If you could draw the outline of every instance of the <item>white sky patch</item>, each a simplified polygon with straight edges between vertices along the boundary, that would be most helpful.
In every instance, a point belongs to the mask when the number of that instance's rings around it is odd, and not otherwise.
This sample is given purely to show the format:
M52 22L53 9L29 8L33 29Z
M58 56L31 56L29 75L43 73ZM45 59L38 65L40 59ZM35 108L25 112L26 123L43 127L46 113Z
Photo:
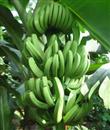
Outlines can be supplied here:
M86 47L88 51L89 52L93 52L97 51L97 50L99 46L99 42L98 44L97 40L90 39L92 40L87 41ZM85 33L81 33L80 36L80 41L83 37L88 36L89 36L89 32L87 30Z
M99 42L98 44L97 41L92 39L88 41L87 42L86 47L89 53L90 52L96 52L99 46Z

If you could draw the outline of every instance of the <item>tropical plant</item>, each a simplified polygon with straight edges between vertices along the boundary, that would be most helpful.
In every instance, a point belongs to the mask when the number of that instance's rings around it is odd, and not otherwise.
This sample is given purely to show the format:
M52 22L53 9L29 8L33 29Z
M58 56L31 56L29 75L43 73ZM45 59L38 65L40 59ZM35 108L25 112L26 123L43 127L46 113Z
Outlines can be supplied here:
M88 40L95 39L100 43L103 52L108 53L110 49L110 40L109 33L110 27L107 18L109 19L109 7L106 6L110 4L108 0L96 0L95 2L91 0L81 1L83 0L44 0L32 1L36 4L34 8L27 8L30 1L28 0L20 1L22 0L0 0L0 57L1 55L0 64L0 130L6 130L19 129L18 127L25 129L35 129L44 130L50 129L57 130L67 130L74 126L74 129L86 129L84 126L82 127L83 122L88 113L93 109L94 99L94 95L98 93L103 101L105 108L110 109L109 87L110 83L110 66L109 61L105 55L94 53L98 58L88 51L86 45ZM84 33L86 29L90 34L81 38L79 34ZM14 16L12 12L13 10L18 12L18 17Z

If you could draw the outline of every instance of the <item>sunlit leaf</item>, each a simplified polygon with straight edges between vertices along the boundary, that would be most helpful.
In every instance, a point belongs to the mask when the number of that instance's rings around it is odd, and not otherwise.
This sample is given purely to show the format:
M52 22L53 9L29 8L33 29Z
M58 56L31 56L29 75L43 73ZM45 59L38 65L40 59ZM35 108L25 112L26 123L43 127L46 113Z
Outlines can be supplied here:
M107 76L102 83L99 89L99 95L103 100L105 108L110 109L110 80Z
M103 65L99 68L99 69L90 76L86 81L86 82L90 89L99 79L100 83L102 83L102 82L106 76L110 77L110 63L108 63Z

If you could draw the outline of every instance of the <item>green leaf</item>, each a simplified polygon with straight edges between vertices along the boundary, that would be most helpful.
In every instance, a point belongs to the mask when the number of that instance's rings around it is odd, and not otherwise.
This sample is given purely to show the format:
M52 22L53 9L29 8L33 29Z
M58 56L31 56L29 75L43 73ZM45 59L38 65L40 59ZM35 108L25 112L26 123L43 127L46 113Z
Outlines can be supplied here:
M24 8L25 7L26 7L29 1L30 0L20 0L20 1Z
M92 73L96 71L97 69L103 65L103 63L93 63L95 64L91 64L89 68L88 73Z
M24 70L25 72L23 65L22 67L21 59L21 55L20 51L12 47L11 47L9 43L4 41L0 41L0 53L3 52L1 53L5 55L4 56L8 57L9 61L11 61L16 68L14 71L15 71L17 75L17 71L23 74L22 75L21 77L25 75L25 74Z
M10 3L9 0L0 0L0 5L3 5L7 7L10 7Z
M15 65L19 65L20 63L20 55L18 50L14 48L11 47L8 42L2 41L0 41L0 51L5 52L2 54L6 54L3 56L6 56L11 60L17 64Z
M91 88L89 91L88 96L89 101L93 96L96 91L96 90L98 87L100 83L100 81L97 81Z
M87 84L90 89L98 80L99 80L101 84L107 75L110 79L110 63L108 63L103 65L99 68L99 69L90 76L86 81Z
M21 3L24 8L26 8L27 4L28 4L29 0L19 0L20 4ZM15 0L10 0L12 1L13 4L13 1L17 1ZM9 1L11 1L9 0L7 0Z
M20 44L21 41L19 40L21 39L23 35L23 31L21 26L16 20L13 16L10 10L4 6L0 5L0 24L6 28L10 34L15 43L19 48Z
M102 83L99 89L99 95L103 100L105 108L110 109L110 80L107 76Z
M9 0L0 0L0 4L5 6L10 7L11 3L12 0L11 1ZM26 7L27 3L28 5L29 0L18 0L22 3L23 7Z
M0 86L0 130L11 130L11 126L10 121L11 121L10 116L11 118L9 105L8 103L8 100L7 91L4 87Z
M0 56L0 73L1 75L4 71L5 73L5 71L7 67L2 58Z
M74 14L75 14L80 22L80 23L84 24L87 29L88 29L93 36L94 37L108 50L110 50L110 12L109 14L110 10L110 0L94 0L96 1L92 0L61 0L62 4L64 4L68 6L73 13Z

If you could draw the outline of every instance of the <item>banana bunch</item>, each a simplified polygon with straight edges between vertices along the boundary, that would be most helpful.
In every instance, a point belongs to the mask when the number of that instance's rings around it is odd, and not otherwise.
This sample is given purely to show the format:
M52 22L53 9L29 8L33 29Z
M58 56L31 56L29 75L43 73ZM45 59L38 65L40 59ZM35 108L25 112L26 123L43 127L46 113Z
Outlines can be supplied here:
M44 68L44 74L49 77L56 77L54 76L62 77L64 74L64 67L65 69L64 62L64 58L63 53L60 49L60 45L58 43L56 35L53 35L50 39L48 45L48 46L45 51L44 54L45 55L44 58L44 64L43 62Z
M75 78L79 78L84 75L87 71L90 65L90 59L88 57L88 53L86 49L85 45L78 45L76 41L68 41L64 47L63 52L64 57L65 61L65 76L68 77Z
M44 56L44 45L36 34L31 34L33 35L29 36L25 39L23 48L22 53L22 61L27 67L28 63L28 59L31 57L33 57L36 62L40 64L43 60Z
M50 88L54 86L51 86L51 82L47 79L48 78L44 76L41 78L31 78L25 82L25 86L26 92L24 96L24 99L26 99L26 101L30 101L27 103L30 103L39 108L43 109L47 109L54 106L55 105L54 102L55 98L54 97L51 89L53 88Z
M25 82L25 89L26 91L22 97L22 98L24 105L32 106L39 110L40 109L41 109L47 112L50 109L54 110L53 111L53 116L54 122L55 122L59 123L62 119L63 115L64 101L64 91L63 86L59 78L55 77L53 80L53 84L50 80L48 80L46 76L41 77L43 78L31 78Z
M78 45L78 43L76 41L72 40L67 41L63 46L63 48L61 48L61 46L59 43L57 35L53 34L47 42L46 44L42 43L39 39L39 38L36 34L32 34L31 36L26 38L23 51L22 52L23 61L27 62L25 64L29 66L33 74L37 77L41 77L44 75L50 78L53 77L57 77L64 78L62 77L78 78L82 77L87 71L89 69L90 63L89 55L86 49L85 45Z
M59 123L63 120L64 124L71 124L79 122L90 110L92 106L92 100L88 100L81 94L80 90L81 86L84 82L84 77L79 80L80 81L74 80L74 87L73 87L70 89L64 87L65 85L70 86L71 86L73 81L69 80L68 84L67 81L63 83L58 77L54 77L53 80L49 80L46 76L42 76L41 78L31 78L26 81L25 82L25 90L26 90L22 97L22 100L25 106L29 107L30 112L31 110L29 117L30 115L31 119L35 121L41 125L45 126L50 125L56 125L54 124ZM67 90L65 89L68 89L69 93L66 93Z
M36 34L32 34L26 38L24 42L24 46L22 52L22 61L30 71L32 75L31 76L29 72L29 79L25 81L25 91L23 95L22 94L22 99L24 106L29 108L29 117L44 127L49 125L53 126L61 122L65 124L73 124L79 122L90 110L92 106L92 96L96 88L97 84L93 86L89 93L85 97L81 92L81 88L85 81L85 75L89 68L90 64L90 60L89 55L86 49L85 45L81 44L74 40L74 34L72 39L71 34L73 21L73 17L70 11L65 7L57 2L51 1L50 3L40 6L36 7L33 13L35 17L32 17L32 12L27 13L27 27L30 28L30 33L37 31L38 34L45 34L46 41L41 40Z
M70 40L64 45L63 50L60 45L61 44L59 44L56 36L54 35L53 35L50 40L52 42L49 42L48 46L44 52L44 70L44 75L48 76L49 77L53 77L57 76L61 78L62 77L79 78L83 76L88 70L90 65L90 62L89 55L86 49L85 45L78 45L78 43L76 41Z
M70 77L75 78L79 78L83 76L85 73L86 75L86 73L88 70L90 65L90 61L88 51L87 53L86 46L84 45L79 45L78 48L77 52L74 58L73 59L73 64L70 66L72 66L72 70L69 70L73 72L70 72Z
M92 107L92 102L88 101L90 102L84 102L83 104L83 101L80 105L80 103L78 104L74 104L74 106L66 113L65 114L63 117L64 124L74 125L72 124L76 125L79 124L82 119L86 116L91 109Z
M43 34L47 32L49 30L50 32L50 29L53 33L53 31L56 32L60 32L58 31L65 33L69 33L67 32L71 31L71 27L73 22L73 17L71 13L67 7L65 7L62 5L56 2L53 1L47 4L45 4L36 8L35 7L34 14L34 21L33 23L36 30L39 34Z

